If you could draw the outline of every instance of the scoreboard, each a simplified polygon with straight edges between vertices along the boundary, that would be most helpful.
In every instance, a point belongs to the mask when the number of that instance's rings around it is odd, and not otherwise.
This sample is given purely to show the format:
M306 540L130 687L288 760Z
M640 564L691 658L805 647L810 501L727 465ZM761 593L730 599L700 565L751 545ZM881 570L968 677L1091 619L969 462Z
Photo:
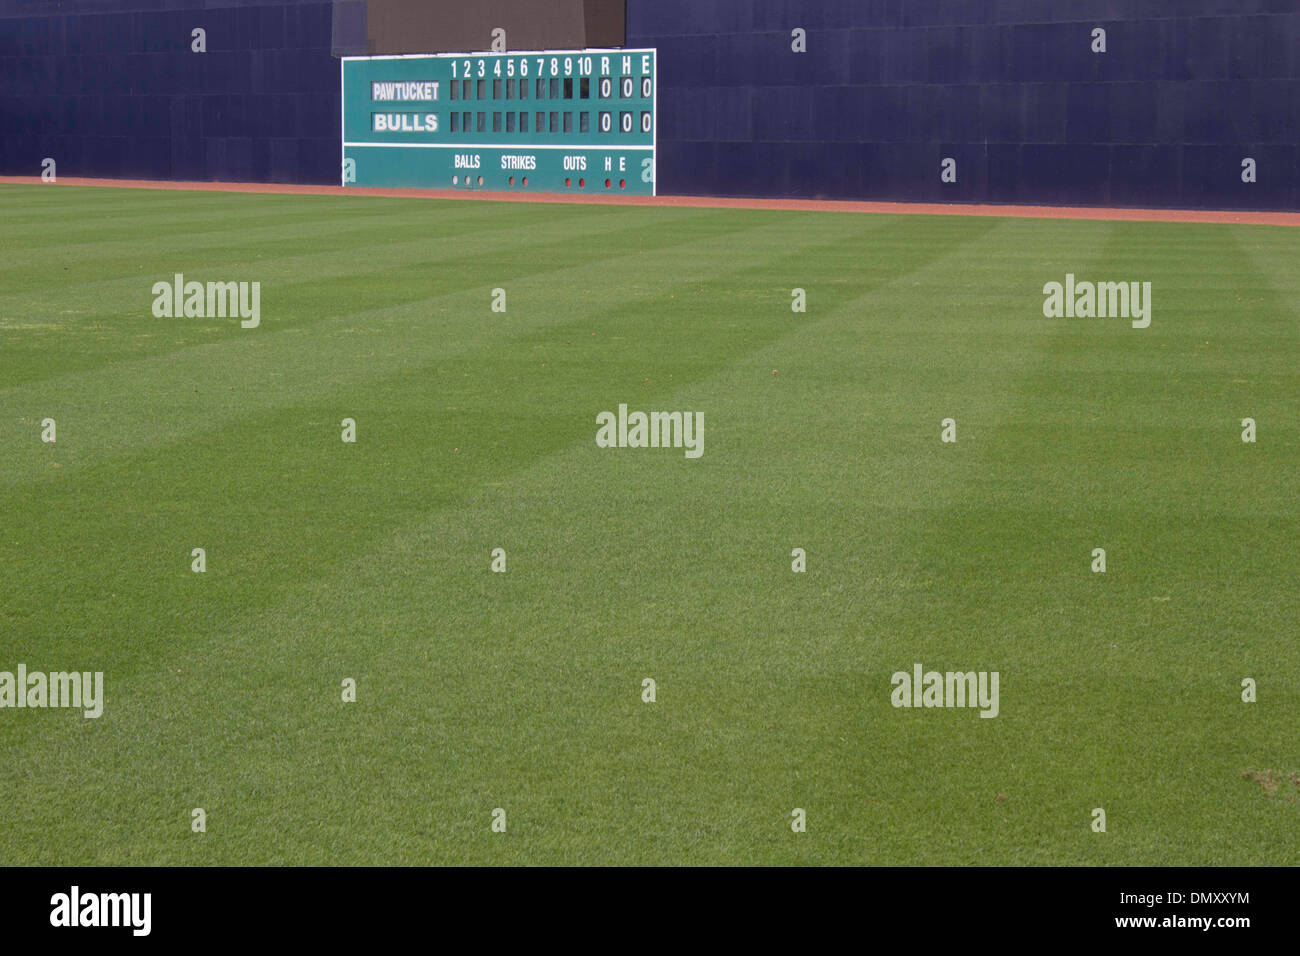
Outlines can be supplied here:
M657 91L656 58L654 49L590 49L584 50L342 57L342 185L534 192L654 195Z

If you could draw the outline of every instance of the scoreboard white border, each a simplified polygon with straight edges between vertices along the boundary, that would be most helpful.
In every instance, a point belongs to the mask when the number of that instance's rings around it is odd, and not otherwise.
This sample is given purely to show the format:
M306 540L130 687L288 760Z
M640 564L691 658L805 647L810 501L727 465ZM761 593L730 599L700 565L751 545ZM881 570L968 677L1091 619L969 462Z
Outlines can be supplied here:
M344 65L348 61L371 60L455 58L472 57L502 57L565 53L614 53L618 54L655 53L653 97L654 130L652 144L648 146L639 145L617 147L629 150L652 150L652 196L657 196L658 176L657 159L659 66L656 48L583 48L558 50L465 51L424 54L397 54L366 56L340 56L340 186L345 188L344 171L347 147L454 148L494 148L505 144L475 144L371 143L346 141L344 134L346 118ZM529 144L530 148L584 150L595 148L589 145L547 145Z

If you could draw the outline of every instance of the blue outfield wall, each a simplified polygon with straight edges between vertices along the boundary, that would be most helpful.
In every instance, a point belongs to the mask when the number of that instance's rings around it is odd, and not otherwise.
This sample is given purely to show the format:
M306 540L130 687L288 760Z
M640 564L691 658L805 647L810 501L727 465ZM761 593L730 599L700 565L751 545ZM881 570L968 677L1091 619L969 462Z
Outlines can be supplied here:
M1300 0L629 0L628 43L659 48L659 188L661 193L848 198L887 200L1275 209L1300 209ZM793 29L805 29L807 53L791 52ZM956 182L941 181L942 159L956 160ZM1256 160L1256 182L1242 182L1242 160ZM1093 53L1093 28L1105 29L1106 53Z
M627 0L627 46L659 48L658 184L660 193L1262 209L1300 209L1300 0ZM55 157L60 175L336 184L339 177L339 72L331 52L333 3L304 0L0 0L0 173L35 175L44 157ZM206 29L207 53L191 53L191 30ZM791 51L793 29L806 30L807 53ZM1091 52L1093 29L1106 30L1106 53ZM1255 160L1256 182L1242 182L1242 160ZM956 182L941 181L941 161L954 160Z
M58 175L157 179L337 183L339 178L340 97L338 61L331 55L332 3L225 0L0 0L0 174L35 175L44 157L55 158ZM206 30L206 53L191 52L192 29Z

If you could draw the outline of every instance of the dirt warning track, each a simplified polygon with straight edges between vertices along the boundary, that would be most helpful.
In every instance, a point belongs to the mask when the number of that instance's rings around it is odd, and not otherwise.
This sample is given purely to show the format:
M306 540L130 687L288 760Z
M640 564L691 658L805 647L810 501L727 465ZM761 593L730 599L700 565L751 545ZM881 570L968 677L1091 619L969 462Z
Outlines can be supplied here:
M53 185L305 195L342 196L367 196L389 198L480 200L514 202L617 205L934 215L950 215L1119 221L1213 223L1300 226L1300 212L1157 209L1095 207L906 203L796 199L762 199L683 196L640 197L574 193L523 193L465 189L454 190L353 187L285 184L165 181L60 177ZM17 177L0 175L0 183L41 184L40 176Z

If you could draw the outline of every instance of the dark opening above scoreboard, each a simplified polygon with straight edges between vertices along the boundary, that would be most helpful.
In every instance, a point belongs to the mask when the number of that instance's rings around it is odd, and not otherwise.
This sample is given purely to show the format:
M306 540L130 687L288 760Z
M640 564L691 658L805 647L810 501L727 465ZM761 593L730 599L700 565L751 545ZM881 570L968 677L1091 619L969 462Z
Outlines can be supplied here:
M653 48L492 53L346 57L341 60L342 105L342 185L649 195L655 194L656 60Z

